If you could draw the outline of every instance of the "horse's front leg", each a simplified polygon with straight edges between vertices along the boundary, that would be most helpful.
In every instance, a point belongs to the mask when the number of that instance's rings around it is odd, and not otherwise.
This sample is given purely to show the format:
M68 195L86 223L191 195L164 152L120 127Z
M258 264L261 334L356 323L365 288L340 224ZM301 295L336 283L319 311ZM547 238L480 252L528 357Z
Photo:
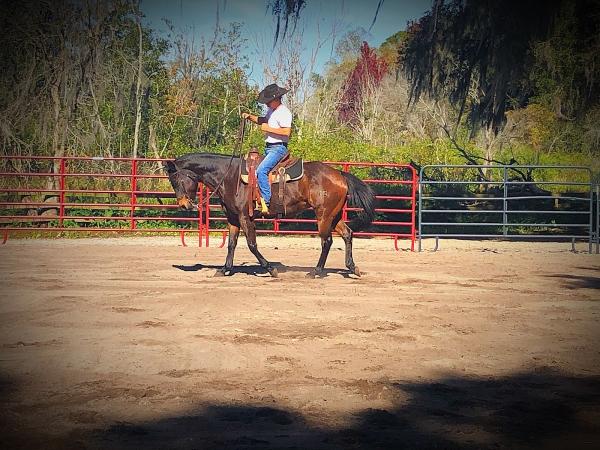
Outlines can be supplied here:
M230 223L229 226L228 247L228 251L225 264L222 268L217 270L214 276L216 277L223 276L229 274L233 274L233 264L235 248L236 248L240 230L240 227L236 225Z
M259 251L257 247L256 236L256 231L255 224L247 217L243 217L245 218L241 218L241 224L244 232L246 236L247 243L250 250L254 255L257 259L261 266L268 271L271 276L275 278L278 277L278 273L277 269L272 266L264 257Z

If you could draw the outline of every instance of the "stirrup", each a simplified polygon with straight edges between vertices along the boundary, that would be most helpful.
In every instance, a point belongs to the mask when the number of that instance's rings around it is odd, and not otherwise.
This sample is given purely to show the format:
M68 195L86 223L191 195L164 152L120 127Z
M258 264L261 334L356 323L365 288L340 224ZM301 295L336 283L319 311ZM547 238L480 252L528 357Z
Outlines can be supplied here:
M264 199L264 198L261 197L260 199L261 205L261 213L264 214L269 214L269 208L267 204Z

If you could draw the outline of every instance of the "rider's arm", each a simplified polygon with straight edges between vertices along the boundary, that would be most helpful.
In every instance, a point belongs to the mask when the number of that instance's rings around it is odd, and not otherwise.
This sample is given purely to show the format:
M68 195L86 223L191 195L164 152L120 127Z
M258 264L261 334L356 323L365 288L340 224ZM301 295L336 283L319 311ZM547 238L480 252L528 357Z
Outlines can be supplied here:
M266 123L266 121L265 117L254 115L247 113L242 113L242 117L245 119L249 120L256 124L259 124Z

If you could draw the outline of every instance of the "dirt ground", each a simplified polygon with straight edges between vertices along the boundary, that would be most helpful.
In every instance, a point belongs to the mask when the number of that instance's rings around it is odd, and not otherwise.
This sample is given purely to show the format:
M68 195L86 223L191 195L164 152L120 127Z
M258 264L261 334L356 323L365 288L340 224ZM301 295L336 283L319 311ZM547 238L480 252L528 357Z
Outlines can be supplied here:
M319 242L313 238L258 238L263 255L277 264L281 277L272 279L258 267L242 239L235 258L239 271L230 277L212 278L216 267L224 263L225 249L182 247L175 236L150 238L58 240L11 240L0 248L0 448L246 449L459 448L600 448L600 256L569 252L570 244L442 241L441 251L432 253L433 242L426 242L424 253L395 252L391 240L357 240L354 257L364 274L361 279L345 274L341 239L335 238L325 279L305 279L305 274L318 260Z

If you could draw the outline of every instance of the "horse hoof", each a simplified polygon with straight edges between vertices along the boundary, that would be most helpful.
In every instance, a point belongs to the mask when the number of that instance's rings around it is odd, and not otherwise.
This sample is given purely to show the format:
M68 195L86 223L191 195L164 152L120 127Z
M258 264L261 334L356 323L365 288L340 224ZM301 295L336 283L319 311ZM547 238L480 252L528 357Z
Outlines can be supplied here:
M270 274L273 278L278 278L278 270L275 268L270 268L272 269L268 269L268 270Z
M361 272L359 268L357 267L359 266L355 266L352 272L358 277L361 277Z
M306 278L314 279L318 277L319 278L325 278L326 275L324 270L313 270L306 275Z
M213 276L214 277L221 277L225 276L225 271L221 270L217 270Z

